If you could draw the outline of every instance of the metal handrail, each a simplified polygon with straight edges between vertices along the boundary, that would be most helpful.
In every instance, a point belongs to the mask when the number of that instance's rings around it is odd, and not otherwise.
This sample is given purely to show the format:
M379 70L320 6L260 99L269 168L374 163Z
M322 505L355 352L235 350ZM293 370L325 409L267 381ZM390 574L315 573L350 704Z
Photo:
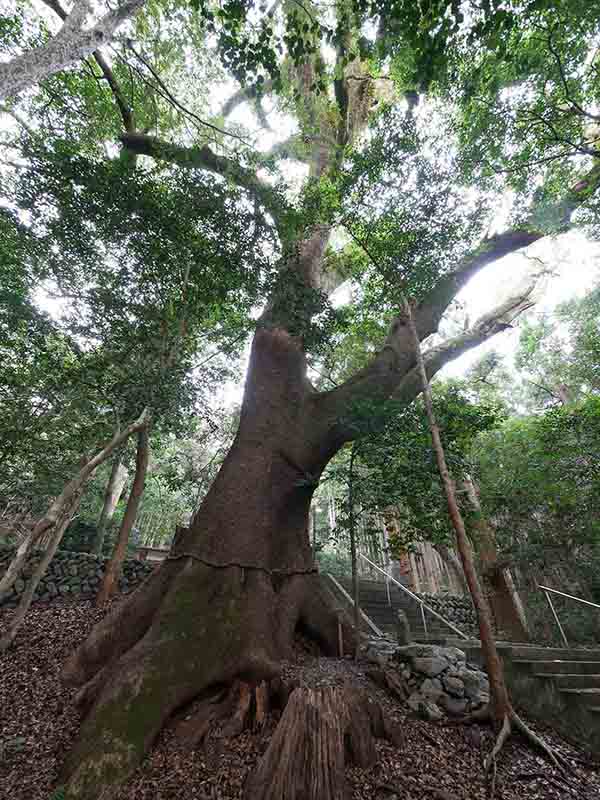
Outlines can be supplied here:
M538 584L539 589L543 590L550 608L558 627L566 647L569 646L568 641L563 628L559 620L558 615L555 609L549 594L549 592L571 599L583 604L591 606L596 608L600 608L600 605L549 587Z
M434 616L440 620L466 641L469 637L441 615L406 587L398 581L390 574L387 573L377 565L361 553L357 554L366 561L373 567L387 577L403 591L407 594L421 606L421 611L425 632L427 632L424 611L425 608Z
M555 589L538 584L538 588L542 589L546 591L552 592L584 604L592 606L596 608L600 608L600 605L566 593Z
M350 595L331 573L326 573L336 588L349 603L354 607L354 600ZM384 634L374 622L367 615L362 608L359 608L360 615L378 637L383 638Z

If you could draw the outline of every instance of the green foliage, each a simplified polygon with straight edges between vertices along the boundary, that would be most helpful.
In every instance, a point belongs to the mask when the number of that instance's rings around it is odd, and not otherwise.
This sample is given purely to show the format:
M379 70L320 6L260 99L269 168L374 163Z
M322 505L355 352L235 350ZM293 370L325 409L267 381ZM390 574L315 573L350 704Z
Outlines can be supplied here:
M457 180L456 156L448 142L448 132L431 118L418 126L397 109L388 109L381 113L374 124L368 143L350 154L339 180L340 213L352 242L364 251L365 259L353 261L358 271L350 276L359 283L367 307L378 312L400 308L404 294L420 300L441 276L453 270L481 237L485 225L489 223L489 197L479 194L475 202Z
M451 527L447 517L445 496L441 486L424 408L419 401L409 406L391 403L383 407L364 404L355 408L354 425L363 438L353 445L354 451L352 498L354 517L368 517L394 506L400 529L390 542L393 553L399 554L409 549L413 542L423 540L444 543L451 541ZM494 429L500 422L500 410L494 405L471 403L463 386L457 383L435 384L435 406L449 467L457 478L470 467L470 454L474 439L483 431ZM340 501L341 512L340 526L347 529L352 516L348 498L349 473L349 447L332 464L328 475L344 487Z
M590 554L600 541L599 511L600 483L600 397L590 396L573 406L552 408L542 415L519 419L510 419L499 429L485 433L478 439L474 454L478 466L482 505L494 523L501 549L517 563L525 563L541 571L563 562L565 552L569 552L569 564L585 573L591 567Z
M73 301L72 312L63 314L63 324L71 334L97 344L84 354L92 371L101 376L100 389L125 420L132 417L144 405L150 405L158 416L176 404L184 403L192 388L186 375L197 357L200 341L221 342L226 349L249 328L246 315L270 270L270 262L255 245L265 237L260 218L244 208L239 197L219 180L205 180L200 185L188 171L169 173L131 172L119 161L99 163L65 151L56 143L52 151L32 150L29 154L31 168L20 178L15 199L31 216L30 232L36 235L31 258L44 251L45 274Z
M600 85L594 53L600 22L595 5L584 0L534 1L530 2L490 3L482 14L472 13L472 23L459 32L453 46L448 48L447 68L438 85L442 96L458 105L461 114L456 123L462 146L462 168L479 180L503 181L523 195L523 201L536 205L536 225L545 230L559 230L564 224L567 206L556 201L564 201L566 188L576 183L582 169L581 160L591 167L598 138L584 109L595 105Z
M519 343L512 362L491 351L470 370L468 380L472 391L480 398L494 398L514 414L536 413L560 404L567 404L583 400L590 394L598 394L600 387L600 290L596 287L583 296L558 305L553 311L523 319L520 326Z

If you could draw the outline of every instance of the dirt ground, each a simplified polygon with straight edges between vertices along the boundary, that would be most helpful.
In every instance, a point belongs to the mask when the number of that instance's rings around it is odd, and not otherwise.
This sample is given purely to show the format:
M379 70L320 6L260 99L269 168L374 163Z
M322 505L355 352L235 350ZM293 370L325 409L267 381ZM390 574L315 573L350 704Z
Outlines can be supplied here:
M12 649L0 657L0 800L49 800L58 786L58 775L63 756L77 732L79 717L72 705L73 691L62 686L60 678L62 664L104 612L92 608L90 602L34 605ZM443 726L422 721L375 686L364 675L369 665L320 657L301 650L295 662L284 664L284 672L298 678L305 686L358 685L370 691L401 726L404 740L402 746L394 746L382 741L378 743L379 763L369 770L347 769L349 796L356 800L481 800L489 796L489 788L481 764L492 743L492 732L486 727ZM246 732L234 739L226 740L211 736L201 748L190 752L175 734L176 720L165 729L148 756L120 793L118 800L166 800L174 797L189 800L236 800L241 797L244 781L268 745L276 721L271 719L261 733ZM571 765L572 771L567 781L517 735L512 738L499 759L495 790L496 800L600 800L600 765L589 764L583 753L550 730L534 725L535 730L546 738ZM10 612L0 610L0 629Z

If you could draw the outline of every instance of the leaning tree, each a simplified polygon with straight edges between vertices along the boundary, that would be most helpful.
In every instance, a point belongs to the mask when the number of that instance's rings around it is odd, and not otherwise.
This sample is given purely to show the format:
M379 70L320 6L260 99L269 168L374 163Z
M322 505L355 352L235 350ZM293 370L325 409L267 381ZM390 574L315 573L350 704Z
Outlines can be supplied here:
M320 642L326 653L338 650L338 620L315 571L306 524L312 495L327 462L358 433L353 420L364 402L412 401L422 389L413 340L401 307L406 294L412 299L412 317L420 342L432 335L458 292L481 268L571 225L580 206L592 207L600 179L592 123L597 64L589 57L598 26L586 3L487 3L484 10L455 2L433 2L425 12L413 2L388 3L278 4L244 26L244 8L228 2L225 15L201 2L207 27L237 78L253 75L209 123L183 104L150 57L132 43L118 57L175 112L178 122L159 136L127 128L120 141L137 169L147 156L168 170L173 165L190 170L200 184L209 171L241 187L256 210L273 221L282 255L268 299L255 326L238 432L220 471L188 529L179 531L170 557L142 588L99 624L67 665L65 678L82 687L79 697L86 718L65 766L66 796L88 800L111 797L139 762L172 712L194 699L234 685L243 707L254 690L257 708L264 708L263 682L275 678L299 627ZM309 378L308 365L344 324L344 312L334 313L325 296L346 279L361 287L356 302L378 348L365 351L364 366L332 389L317 390ZM531 301L532 283L504 299L472 325L424 350L424 367L429 378L449 361L506 328ZM227 117L246 104L268 125L267 101L296 119L292 135L269 150L248 148L249 136L223 137ZM248 798L290 797L291 761L286 757L275 776L267 759L247 786ZM513 223L490 234L500 194L508 185L520 192ZM292 762L308 777L313 746L307 739L286 739L288 727L275 734L273 745L289 756L290 740L307 749ZM284 162L295 161L304 183L297 195L274 188ZM313 694L295 697L288 719L309 720ZM193 143L180 120L195 120L197 141ZM499 106L503 125L493 129L489 110ZM333 693L324 705L344 700ZM556 30L558 10L564 24Z

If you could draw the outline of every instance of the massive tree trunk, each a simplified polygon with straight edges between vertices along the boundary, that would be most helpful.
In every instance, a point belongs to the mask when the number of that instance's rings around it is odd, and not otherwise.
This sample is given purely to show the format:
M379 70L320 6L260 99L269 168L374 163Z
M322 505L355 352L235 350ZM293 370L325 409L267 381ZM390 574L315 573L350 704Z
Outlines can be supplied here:
M497 629L515 642L527 642L530 637L523 607L510 574L499 562L497 544L495 534L482 512L476 487L470 477L465 476L463 483L471 509L469 519L472 536L478 553L486 596L494 616Z
M106 530L113 516L127 480L128 473L123 464L120 456L116 456L113 462L109 479L106 488L102 511L98 523L95 537L92 545L91 552L97 555L101 555L103 547Z
M106 798L137 764L171 713L209 688L239 679L255 683L277 676L280 658L290 656L295 630L300 627L320 642L325 652L335 655L338 647L338 623L334 605L320 585L309 541L308 510L317 479L335 449L326 433L332 422L317 411L316 394L306 378L304 355L298 341L280 328L260 328L255 335L238 434L219 474L189 529L180 536L171 556L130 599L99 625L66 667L66 679L85 687L80 696L84 705L92 706L66 764L69 798ZM345 630L348 652L353 644L350 629Z
M166 562L127 601L107 616L70 660L63 673L66 680L82 687L78 698L87 712L78 739L64 766L67 800L108 800L137 765L172 712L209 690L240 681L257 685L278 675L280 660L291 655L294 632L299 628L314 637L331 656L338 652L338 618L334 600L321 585L314 564L308 530L309 503L324 467L343 444L357 436L351 417L356 404L367 398L384 401L392 394L408 404L421 392L422 379L416 370L410 335L402 318L395 319L385 344L369 365L330 392L316 392L306 377L306 361L301 338L286 331L286 324L296 329L299 319L310 320L310 311L295 305L283 282L291 276L284 272L281 279L282 295L274 298L254 336L238 433L219 473L188 530L182 532ZM473 328L426 353L425 369L430 376L448 361L504 328L530 302L521 293L479 320ZM307 286L314 286L329 233L321 225L297 245L293 268ZM428 305L419 312L419 336L427 336L436 319ZM352 652L355 636L351 626L344 625L344 652Z
M136 455L136 469L126 509L120 528L116 544L111 558L106 567L102 583L95 604L99 607L113 597L117 590L122 567L127 551L127 547L132 529L136 519L144 490L149 458L149 431L146 427L138 432L138 441Z

